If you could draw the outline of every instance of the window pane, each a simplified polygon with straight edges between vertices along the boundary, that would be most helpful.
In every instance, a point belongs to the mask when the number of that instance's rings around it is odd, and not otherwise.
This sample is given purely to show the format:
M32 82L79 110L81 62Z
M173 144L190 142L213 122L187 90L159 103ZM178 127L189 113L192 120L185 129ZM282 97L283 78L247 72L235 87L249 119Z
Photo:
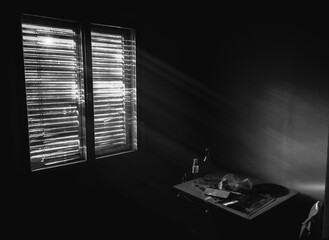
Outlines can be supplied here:
M22 23L22 30L24 57L25 77L30 153L31 170L34 170L79 160L85 159L86 151L84 133L84 95L80 32L78 24L29 16L23 16Z
M133 30L113 27L93 25L91 34L92 54L93 90L94 106L95 151L97 156L101 156L119 152L137 149L137 130L136 101L136 76L135 65L136 55L134 35Z

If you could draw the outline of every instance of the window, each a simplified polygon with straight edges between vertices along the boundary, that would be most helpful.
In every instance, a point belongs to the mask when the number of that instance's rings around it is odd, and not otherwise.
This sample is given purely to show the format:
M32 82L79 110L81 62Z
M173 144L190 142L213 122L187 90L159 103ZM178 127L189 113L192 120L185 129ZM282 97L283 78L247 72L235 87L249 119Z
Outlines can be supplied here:
M81 24L76 22L53 19L27 15L22 16L22 31L28 128L30 152L30 165L32 171L65 164L88 160L87 152L94 153L88 155L97 158L138 149L137 148L137 120L136 97L136 55L134 33L133 29L91 24L88 33L81 31ZM86 128L92 124L91 132ZM90 54L86 54L89 50Z
M91 37L93 76L94 115L95 145L95 151L97 156L124 150L129 150L132 146L136 146L136 111L135 60L135 51L134 42L129 37L122 34L116 34L111 28L92 25Z

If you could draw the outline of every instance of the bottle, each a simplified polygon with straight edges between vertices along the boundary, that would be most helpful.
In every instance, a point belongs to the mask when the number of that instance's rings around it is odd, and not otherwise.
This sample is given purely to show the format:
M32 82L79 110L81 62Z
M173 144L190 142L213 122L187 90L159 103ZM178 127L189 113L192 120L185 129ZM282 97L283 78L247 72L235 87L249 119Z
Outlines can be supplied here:
M204 158L202 162L202 167L201 172L202 170L202 175L204 175L210 173L212 170L212 165L211 161L210 156L209 148L205 148L205 154Z
M199 165L198 158L194 158L193 160L192 169L192 178L196 178L199 177Z
M205 158L204 156L203 162L206 163L210 162L210 159L209 148L205 148Z

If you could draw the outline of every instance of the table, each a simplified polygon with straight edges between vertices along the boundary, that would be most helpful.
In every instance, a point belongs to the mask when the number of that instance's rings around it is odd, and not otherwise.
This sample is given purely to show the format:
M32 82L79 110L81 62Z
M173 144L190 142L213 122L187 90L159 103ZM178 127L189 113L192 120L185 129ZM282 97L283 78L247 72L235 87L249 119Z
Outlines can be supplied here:
M295 196L299 192L285 188L282 186L274 184L255 178L247 178L253 183L253 189L261 189L264 185L266 189L269 185L269 190L274 188L279 189L286 189L286 193L277 195L271 194L267 194L261 191L252 192L252 197L249 193L233 192L229 192L230 199L226 196L224 191L224 196L218 197L210 196L204 193L210 193L206 191L213 188L217 191L216 186L214 187L213 182L205 181L205 177L199 177L173 186L175 190L177 190L179 195L181 194L192 199L200 201L212 207L223 210L245 219L251 220L280 204ZM220 179L229 172L221 171L211 174L216 177ZM251 203L250 199L252 199L252 207L245 208L241 208L241 204ZM242 179L246 177L241 174L236 174ZM236 205L240 202L239 206ZM244 200L248 198L248 201Z

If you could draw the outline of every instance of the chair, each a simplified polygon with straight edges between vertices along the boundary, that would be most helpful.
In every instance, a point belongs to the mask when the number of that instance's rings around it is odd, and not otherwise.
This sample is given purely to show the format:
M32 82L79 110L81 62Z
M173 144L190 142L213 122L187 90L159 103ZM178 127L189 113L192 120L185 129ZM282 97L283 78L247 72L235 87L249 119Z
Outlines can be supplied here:
M321 239L322 229L322 217L323 203L320 201L316 201L312 206L309 212L308 216L302 223L302 225L300 231L299 239L302 240L319 240Z

